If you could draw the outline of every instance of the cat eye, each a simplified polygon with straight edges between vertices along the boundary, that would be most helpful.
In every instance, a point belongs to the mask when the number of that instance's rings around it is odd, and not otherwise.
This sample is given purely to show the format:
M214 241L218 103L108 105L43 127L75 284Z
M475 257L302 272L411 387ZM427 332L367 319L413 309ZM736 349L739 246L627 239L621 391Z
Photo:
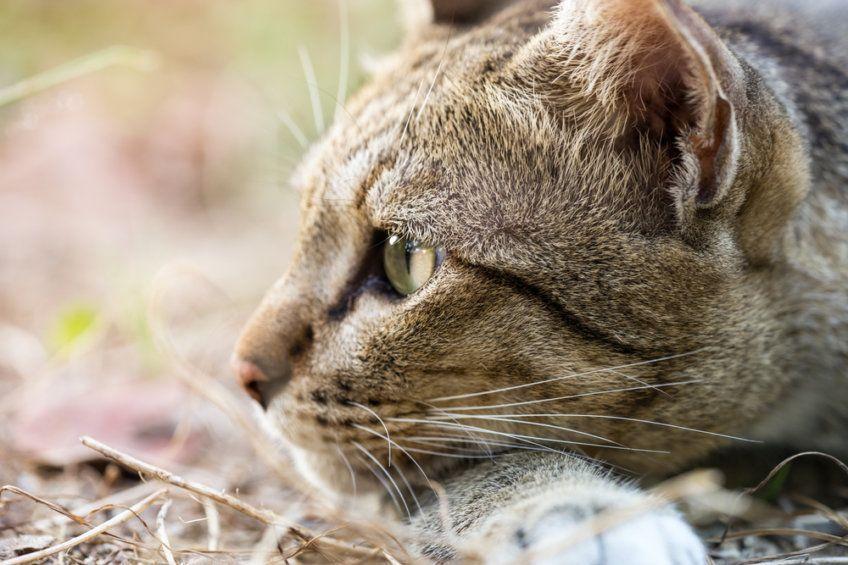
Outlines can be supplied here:
M444 248L430 246L395 235L391 235L384 245L383 261L385 273L394 290L403 295L409 295L417 291L432 277L444 258Z

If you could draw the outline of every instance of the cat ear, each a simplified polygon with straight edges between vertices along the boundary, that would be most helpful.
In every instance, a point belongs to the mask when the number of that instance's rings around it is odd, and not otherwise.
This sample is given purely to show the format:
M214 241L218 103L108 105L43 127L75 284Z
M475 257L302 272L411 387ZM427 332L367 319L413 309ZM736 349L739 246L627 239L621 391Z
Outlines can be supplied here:
M497 0L398 0L399 2L406 28L413 31L427 24L469 25L479 21L504 2Z
M554 33L561 33L564 45L578 76L585 84L603 91L600 96L614 97L619 105L624 100L627 113L625 124L632 131L633 127L650 138L669 145L678 155L683 174L677 176L680 205L697 208L710 208L723 200L734 180L739 151L739 141L735 118L738 106L745 103L742 71L737 61L711 28L681 0L564 0L560 5L553 24Z

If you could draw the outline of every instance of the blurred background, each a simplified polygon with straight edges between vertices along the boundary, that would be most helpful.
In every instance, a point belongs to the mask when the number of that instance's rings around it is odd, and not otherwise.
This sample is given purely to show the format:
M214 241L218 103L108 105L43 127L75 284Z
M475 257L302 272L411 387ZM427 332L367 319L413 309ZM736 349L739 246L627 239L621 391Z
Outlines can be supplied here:
M298 196L286 182L304 149L334 117L338 99L364 82L360 60L388 52L399 39L393 0L158 0L3 0L0 9L0 482L20 482L23 470L35 465L65 468L91 456L76 440L83 433L156 460L189 462L226 443L227 423L173 379L186 366L231 387L226 360L239 328L264 291L285 269L297 228Z

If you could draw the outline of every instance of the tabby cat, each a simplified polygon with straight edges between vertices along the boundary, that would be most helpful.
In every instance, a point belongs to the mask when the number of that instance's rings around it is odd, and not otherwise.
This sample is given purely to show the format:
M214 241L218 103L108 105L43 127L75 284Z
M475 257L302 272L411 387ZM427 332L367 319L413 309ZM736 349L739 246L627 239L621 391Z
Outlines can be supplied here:
M560 544L582 521L605 510L637 504L650 496L624 477L671 475L720 450L749 441L845 453L848 412L848 4L840 0L696 0L405 0L406 41L349 103L341 118L308 155L294 181L303 190L301 231L292 264L250 320L235 350L236 374L289 446L302 474L323 489L391 492L403 517L417 530L421 556L445 561L474 546L494 562L695 564L706 561L705 546L673 508L652 510L579 544ZM442 521L437 496L411 498L425 474L446 489L449 523Z

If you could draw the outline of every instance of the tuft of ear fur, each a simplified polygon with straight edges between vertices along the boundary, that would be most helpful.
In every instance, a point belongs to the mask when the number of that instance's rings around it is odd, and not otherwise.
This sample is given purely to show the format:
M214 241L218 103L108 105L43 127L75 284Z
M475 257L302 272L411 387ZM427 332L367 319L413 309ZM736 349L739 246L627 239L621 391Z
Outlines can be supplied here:
M710 208L721 202L734 182L740 148L736 119L737 107L745 104L742 71L736 59L707 24L681 0L564 0L559 6L551 29L559 38L559 51L556 56L570 79L609 108L621 109L622 101L627 112L617 125L623 135L636 129L640 134L671 149L680 163L676 195L682 213L695 208Z

